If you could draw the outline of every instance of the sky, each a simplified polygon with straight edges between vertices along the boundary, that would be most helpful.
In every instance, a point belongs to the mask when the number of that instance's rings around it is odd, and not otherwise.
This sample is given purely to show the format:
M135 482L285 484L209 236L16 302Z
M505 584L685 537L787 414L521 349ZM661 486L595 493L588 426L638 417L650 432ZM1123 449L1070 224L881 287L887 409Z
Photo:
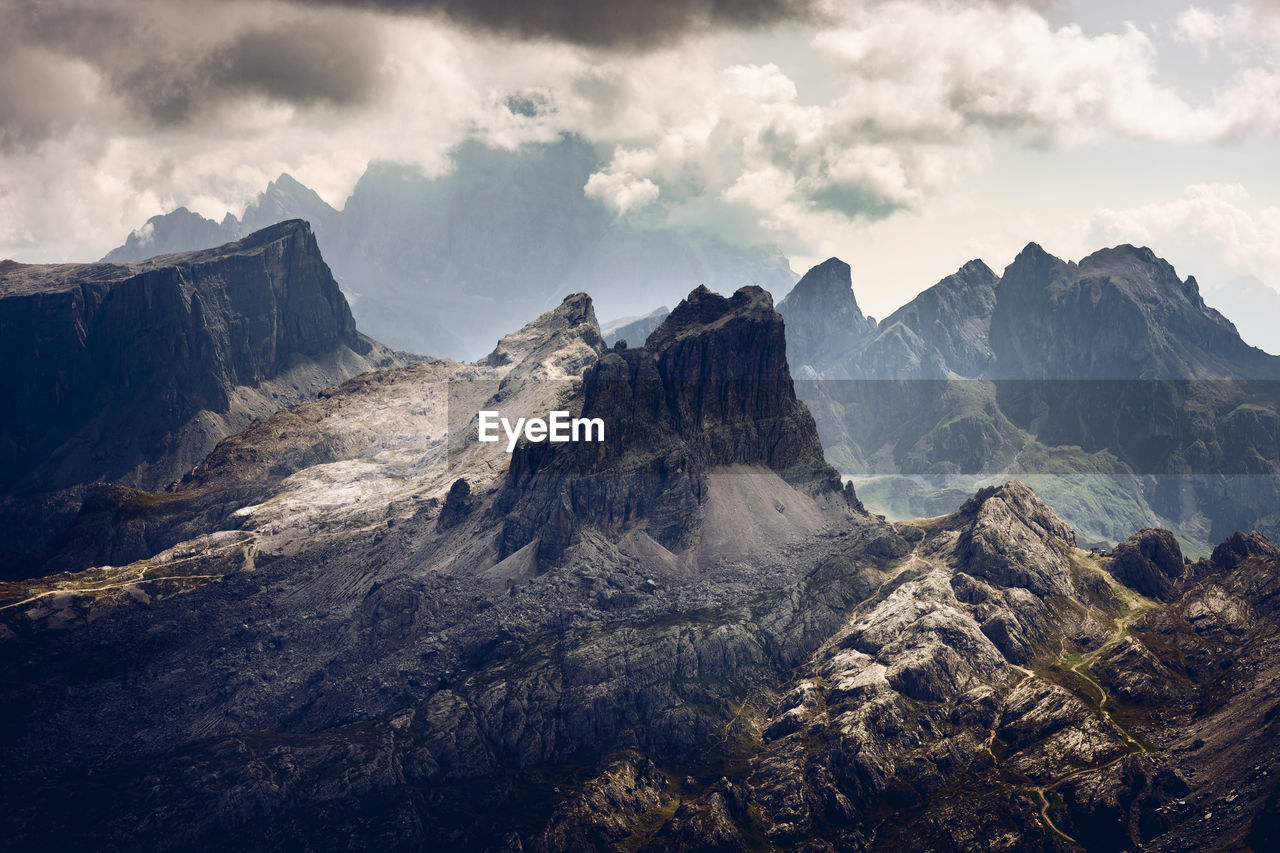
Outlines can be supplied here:
M546 0L271 0L4 0L0 5L0 256L33 263L100 258L149 217L183 205L215 219L240 210L282 172L289 172L339 208L371 160L411 163L430 176L450 169L449 151L467 138L507 149L578 133L607 155L582 192L637 223L710 230L739 244L777 247L798 273L833 254L851 263L859 303L880 318L973 257L1001 271L1028 241L1069 260L1124 241L1149 246L1209 290L1246 279L1280 287L1280 0L1192 4L1170 0L1124 2L895 0Z

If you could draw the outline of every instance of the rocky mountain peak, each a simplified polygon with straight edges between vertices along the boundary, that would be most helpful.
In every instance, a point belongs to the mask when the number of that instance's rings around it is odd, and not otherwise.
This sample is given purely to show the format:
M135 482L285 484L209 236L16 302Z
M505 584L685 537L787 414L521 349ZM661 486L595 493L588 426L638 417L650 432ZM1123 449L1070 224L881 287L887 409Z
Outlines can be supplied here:
M998 276L990 268L985 262L980 259L974 259L967 262L961 266L956 275L963 280L974 280L987 281L993 283L998 280Z
M1176 597L1179 582L1187 571L1181 549L1174 535L1168 530L1147 528L1139 531L1115 547L1110 568L1111 573L1117 580L1151 598L1168 601Z
M783 303L795 296L794 302L818 300L831 300L842 307L850 306L861 314L853 296L850 266L839 258L832 257L810 269L792 289Z
M766 291L752 285L726 298L700 286L678 305L642 347L609 349L584 375L581 416L605 421L605 442L598 444L524 444L515 449L501 505L509 511L499 548L504 557L541 535L540 559L555 559L581 523L590 522L617 529L641 522L649 523L654 539L674 548L696 524L705 489L702 479L710 470L737 465L768 468L811 495L841 492L839 476L826 464L812 416L795 395L787 363L783 322Z
M1270 560L1280 560L1280 550L1264 535L1256 531L1245 532L1237 532L1214 548L1211 559L1213 563L1224 569L1234 569L1244 561L1254 558L1260 558Z
M1007 269L996 289L997 302L991 320L991 343L1002 378L1150 379L1266 378L1280 372L1280 361L1244 345L1230 322L1205 304L1194 280L1181 281L1173 267L1147 248L1123 245L1097 251L1075 264L1052 257L1034 243L1027 246Z
M217 246L239 238L243 233L239 221L230 214L220 223L180 206L175 211L150 217L144 225L130 233L124 244L108 253L102 260L106 262L118 262L139 261L154 256Z
M811 365L815 371L856 347L875 331L875 322L864 315L858 305L852 287L850 266L834 256L809 270L778 305L778 312L789 323L788 342L796 365Z
M1038 243L1029 242L1005 269L1001 276L998 291L1000 299L1007 299L1012 295L1025 290L1035 292L1043 289L1046 283L1053 280L1074 265L1047 252Z
M1001 486L984 488L962 506L956 516L964 522L955 552L969 575L1000 586L1025 588L1039 596L1075 594L1075 589L1064 550L1076 545L1076 534L1038 495L1021 481L1012 480Z
M242 229L249 230L264 228L284 219L305 218L323 235L333 226L339 213L326 202L313 190L305 186L287 173L283 173L246 208L242 217Z
M736 323L767 324L776 316L771 296L768 292L757 286L742 287L729 298L713 292L704 285L698 285L668 316L651 334L645 346L655 353L665 349L681 339L702 337L710 328Z
M880 322L874 337L858 352L856 376L870 378L942 378L950 376L977 377L988 369L991 358L989 338L991 315L996 301L995 290L1000 279L982 260L971 260Z
M527 378L562 380L580 377L585 364L606 349L591 299L585 292L568 295L557 308L540 316L517 331L503 337L492 352L476 364L492 367L521 364L521 374Z

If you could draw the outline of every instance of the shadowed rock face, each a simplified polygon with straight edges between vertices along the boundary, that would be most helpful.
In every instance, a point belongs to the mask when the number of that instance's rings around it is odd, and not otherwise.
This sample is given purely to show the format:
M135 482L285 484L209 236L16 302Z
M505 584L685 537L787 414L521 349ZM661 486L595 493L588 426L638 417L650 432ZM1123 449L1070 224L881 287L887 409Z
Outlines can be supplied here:
M641 517L649 520L658 543L676 548L696 524L707 471L735 465L764 466L811 493L837 493L841 488L837 473L825 463L813 418L795 396L788 369L783 324L765 290L746 286L727 299L700 286L673 311L640 348L616 348L605 353L584 376L582 417L601 419L605 425L605 442L574 447L524 443L513 457L503 506L509 507L499 550L504 558L540 536L539 558L554 559L571 540L577 520L588 520L619 532Z
M323 259L306 222L284 222L222 247L127 264L27 265L8 263L0 270L0 355L8 366L0 380L0 391L12 407L0 435L0 478L7 498L28 493L27 502L41 503L43 519L24 530L36 552L56 521L65 521L67 510L43 505L47 501L73 504L85 486L108 481L155 490L177 479L212 449L217 440L264 415L365 370L394 363L396 357L359 334L347 304Z
M1212 561L1219 566L1228 569L1234 569L1243 562L1255 558L1274 561L1280 559L1280 550L1264 536L1256 531L1245 533L1237 532L1216 547L1212 554Z
M1171 532L1166 530L1144 529L1117 545L1113 552L1110 571L1121 582L1147 596L1166 601L1175 596L1178 581L1187 571L1179 544ZM1215 550L1221 551L1226 543Z

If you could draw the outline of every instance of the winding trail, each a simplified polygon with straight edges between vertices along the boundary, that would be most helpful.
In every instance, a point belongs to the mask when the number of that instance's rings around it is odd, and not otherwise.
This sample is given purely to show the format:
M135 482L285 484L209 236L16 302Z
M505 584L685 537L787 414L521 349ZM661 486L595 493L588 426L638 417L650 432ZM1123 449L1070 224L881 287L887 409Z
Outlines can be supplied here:
M1109 691L1088 672L1089 667L1105 652L1119 643L1128 635L1130 624L1151 609L1154 605L1126 588L1112 584L1112 588L1129 608L1114 620L1115 629L1111 636L1096 649L1082 656L1077 661L1063 666L1071 656L1062 650L1055 665L1080 677L1095 689L1100 697L1095 707L1102 716L1121 736L1128 751L1097 766L1076 769L1060 776L1045 785L1035 786L1031 789L1039 801L1039 817L1049 831L1072 844L1081 845L1078 841L1055 824L1048 813L1050 806L1048 794L1069 779L1100 772L1136 753L1149 753L1155 751L1141 743L1122 725L1115 719L1106 707L1110 698Z
M57 586L15 601L0 604L0 611L21 607L47 597L62 595L78 596L93 593L120 590L141 584L162 581L205 580L215 581L223 579L228 574L163 574L148 576L149 572L164 570L175 571L186 564L203 562L212 557L224 556L238 550L242 552L244 560L241 570L252 569L257 552L257 542L253 539L241 540L209 548L197 553L162 559L161 555L123 567L107 567L125 573L114 579L96 586L75 586L75 575L62 586ZM100 571L102 567L96 567L79 574Z
M160 581L175 581L199 579L218 580L222 579L225 575L196 574L198 575L175 575L161 576L149 578L143 577L120 581L97 587L57 588L34 595L22 600L0 606L0 610L15 608L38 600L46 597L58 595L80 595L88 593L123 589L130 586Z

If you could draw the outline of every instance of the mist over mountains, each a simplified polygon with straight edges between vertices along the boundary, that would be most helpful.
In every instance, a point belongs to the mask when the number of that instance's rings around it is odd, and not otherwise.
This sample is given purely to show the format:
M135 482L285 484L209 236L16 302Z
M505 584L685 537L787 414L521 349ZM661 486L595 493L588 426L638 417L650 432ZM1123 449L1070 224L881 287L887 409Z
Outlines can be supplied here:
M326 259L347 296L362 330L391 347L424 354L470 359L481 357L497 338L577 291L589 291L608 316L638 315L677 301L695 284L729 290L751 283L782 293L796 280L784 256L736 246L704 232L649 228L621 219L582 191L589 176L603 164L599 153L584 141L568 135L557 142L502 151L469 141L454 151L449 174L428 179L411 166L372 164L339 212L289 175L280 176L239 218L229 214L219 223L182 209L152 218L103 260L122 261L222 244L283 219L302 218L311 223Z

